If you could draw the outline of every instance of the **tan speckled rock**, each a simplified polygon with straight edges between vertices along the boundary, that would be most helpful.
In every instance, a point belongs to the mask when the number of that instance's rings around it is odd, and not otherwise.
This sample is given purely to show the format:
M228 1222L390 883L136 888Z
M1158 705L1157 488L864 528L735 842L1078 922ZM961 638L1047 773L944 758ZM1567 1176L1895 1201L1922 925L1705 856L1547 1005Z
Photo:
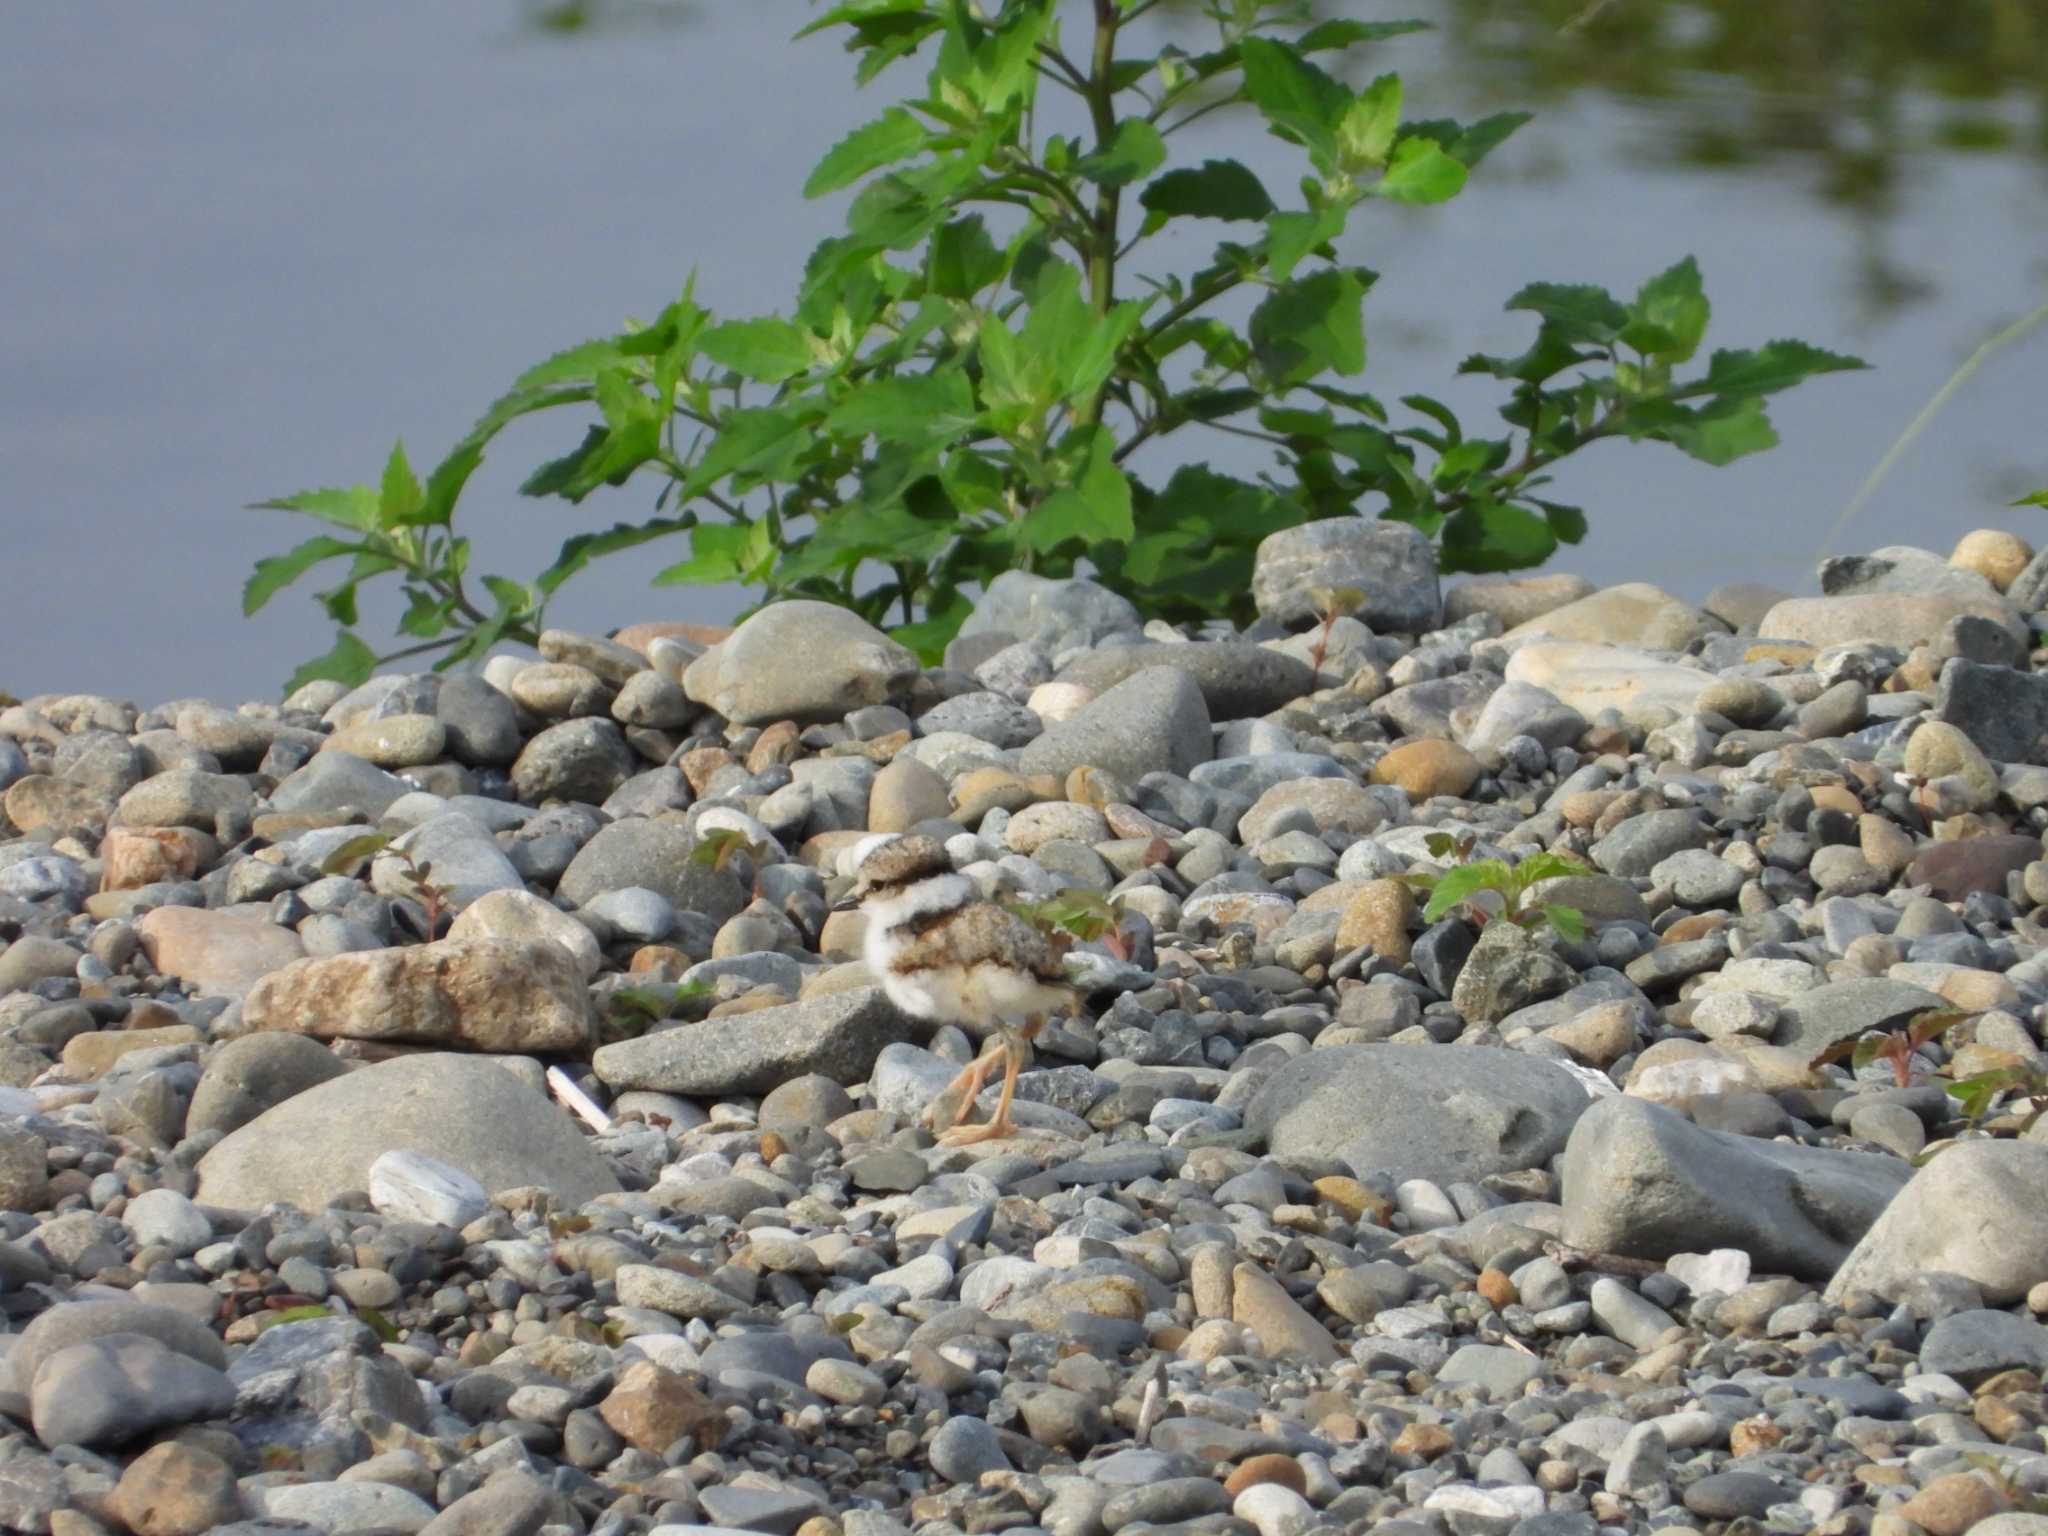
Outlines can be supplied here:
M1233 1271L1232 1319L1252 1332L1270 1358L1283 1361L1299 1361L1320 1365L1331 1365L1344 1356L1331 1333L1284 1290L1265 1270L1254 1264L1240 1262Z
M2001 790L1999 775L1982 751L1960 728L1943 722L1927 720L1917 727L1908 741L1904 756L1905 773L1923 779L1960 779L1967 809L1983 810L1995 803Z
M399 714L355 723L332 733L320 750L349 753L388 770L418 766L437 761L446 750L446 728L438 718L425 714Z
M305 949L297 934L270 921L267 907L205 909L166 906L153 909L136 920L135 927L151 962L159 972L179 978L200 995L243 997L265 977L301 959Z
M1680 651L1704 635L1721 632L1721 624L1693 606L1648 583L1628 583L1600 590L1516 626L1504 637L1513 640L1540 636L1585 642L1627 645L1658 651Z
M1995 597L1950 593L1870 593L1790 599L1771 609L1760 625L1760 639L1799 642L1824 648L1854 642L1878 642L1905 650L1937 640L1951 618L1974 614L2004 625L2021 641L2026 633L2007 604Z
M1514 577L1486 577L1464 581L1446 590L1444 597L1444 619L1448 626L1477 613L1491 613L1499 619L1504 629L1512 629L1592 594L1596 589L1589 580L1576 574L1557 573Z
M592 1021L581 961L552 942L513 943L487 939L451 939L429 944L304 959L262 979L252 988L244 1004L243 1021L249 1029L286 1029L322 1040L349 1039L446 1046L495 1053L575 1053L589 1048Z
M1417 801L1436 796L1463 796L1480 777L1482 770L1478 760L1465 748L1449 740L1428 739L1404 743L1391 749L1372 769L1373 783L1398 785Z
M1407 929L1415 908L1413 893L1403 881L1385 877L1366 882L1344 907L1337 934L1337 950L1341 954L1361 945L1369 946L1374 953L1388 958L1398 965L1407 963L1413 948Z
M1981 574L2000 592L2005 592L2033 557L2033 551L2027 541L2008 531L1993 529L1979 529L1962 536L1949 557L1949 565Z
M900 755L878 771L871 787L868 814L868 829L877 833L904 832L922 821L946 818L953 812L945 780L938 772L912 756Z

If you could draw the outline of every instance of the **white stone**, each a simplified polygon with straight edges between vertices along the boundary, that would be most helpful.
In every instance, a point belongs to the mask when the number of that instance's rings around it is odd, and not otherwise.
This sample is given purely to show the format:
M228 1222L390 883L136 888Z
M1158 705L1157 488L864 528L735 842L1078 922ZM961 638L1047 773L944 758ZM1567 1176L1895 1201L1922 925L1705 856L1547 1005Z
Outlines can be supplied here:
M1666 1272L1685 1285L1696 1296L1715 1294L1730 1295L1750 1282L1751 1257L1741 1249L1723 1248L1704 1253L1681 1253L1673 1255L1666 1261Z
M1316 1521L1315 1509L1301 1495L1277 1483L1256 1483L1237 1494L1232 1507L1233 1515L1252 1524L1261 1536L1297 1536Z
M167 1187L144 1191L130 1200L123 1214L122 1221L134 1236L138 1247L164 1247L178 1257L194 1254L213 1241L212 1223L187 1196Z
M589 929L542 897L527 890L497 889L479 897L456 916L446 936L450 939L492 939L509 942L550 942L569 952L587 980L595 977L603 964L602 950Z
M1645 651L1629 647L1577 641L1535 640L1520 646L1508 663L1505 680L1541 687L1589 718L1610 707L1627 716L1641 714L1647 707L1660 706L1679 716L1692 712L1699 694L1716 680L1715 675L1701 669L1680 665Z
M392 1150L379 1155L369 1167L367 1189L373 1208L388 1218L422 1222L460 1229L488 1210L488 1193L472 1175L443 1162L408 1150Z

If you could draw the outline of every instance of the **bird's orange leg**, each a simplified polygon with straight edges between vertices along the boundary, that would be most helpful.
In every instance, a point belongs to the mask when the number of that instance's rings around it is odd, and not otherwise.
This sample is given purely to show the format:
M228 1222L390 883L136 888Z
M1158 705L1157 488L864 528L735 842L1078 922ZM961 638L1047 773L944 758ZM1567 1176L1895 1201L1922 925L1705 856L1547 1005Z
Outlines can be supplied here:
M1003 1031L1001 1046L1004 1063L1004 1078L997 1106L989 1122L978 1126L957 1125L940 1136L940 1143L951 1146L968 1145L1015 1135L1019 1129L1009 1116L1021 1067L1030 1055L1029 1037L1041 1024L1035 1021L1022 1032Z
M920 1118L937 1130L945 1130L955 1126L970 1113L988 1075L999 1058L1007 1055L1007 1043L1000 1034L995 1043L967 1065L945 1089L931 1101Z

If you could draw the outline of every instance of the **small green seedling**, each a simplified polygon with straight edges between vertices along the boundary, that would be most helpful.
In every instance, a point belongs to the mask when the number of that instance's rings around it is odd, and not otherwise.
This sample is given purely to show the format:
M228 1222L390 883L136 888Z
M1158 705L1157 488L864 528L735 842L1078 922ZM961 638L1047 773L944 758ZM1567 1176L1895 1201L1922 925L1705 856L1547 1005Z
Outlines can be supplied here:
M1857 1073L1876 1061L1888 1064L1900 1089L1912 1086L1914 1078L1914 1053L1968 1016L1954 1010L1930 1010L1915 1016L1908 1024L1885 1031L1871 1031L1830 1045L1813 1057L1809 1065L1817 1067L1846 1060Z
M1584 914L1569 905L1533 901L1532 888L1548 879L1595 874L1593 868L1573 855L1552 851L1537 852L1512 865L1500 858L1472 859L1477 840L1474 834L1459 836L1442 832L1431 834L1424 842L1433 858L1458 860L1449 871L1415 871L1402 877L1412 888L1429 894L1422 916L1432 924L1460 907L1478 927L1499 918L1527 930L1546 923L1561 937L1572 942L1584 938Z
M1043 931L1063 947L1075 941L1088 942L1100 941L1120 961L1129 961L1132 950L1122 928L1123 915L1120 900L1105 897L1096 892L1082 889L1069 889L1038 902L1020 901L1009 903L1009 909Z
M608 1019L613 1023L631 1026L637 1034L679 1016L688 1002L710 995L714 990L713 985L700 979L669 985L625 986L612 991L607 998Z
M758 864L765 848L736 829L714 826L703 831L689 854L689 862L695 865L723 871L735 855L744 852Z
M333 851L321 866L322 874L355 874L362 862L385 852L404 863L403 876L425 913L425 939L437 938L452 893L450 888L432 880L432 861L417 858L407 849L396 845L388 834L368 833L349 840Z
M1337 618L1355 614L1365 601L1367 595L1358 588L1346 586L1318 586L1309 588L1307 594L1315 606L1321 622L1310 656L1310 665L1313 672L1319 675L1327 655L1330 637Z

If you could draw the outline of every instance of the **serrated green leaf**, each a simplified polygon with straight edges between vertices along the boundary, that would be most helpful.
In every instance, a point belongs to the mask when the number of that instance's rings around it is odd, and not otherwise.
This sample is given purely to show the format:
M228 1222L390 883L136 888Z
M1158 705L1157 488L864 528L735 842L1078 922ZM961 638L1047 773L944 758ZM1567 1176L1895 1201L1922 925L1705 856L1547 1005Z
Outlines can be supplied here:
M1385 163L1392 148L1399 123L1403 94L1402 78L1396 74L1386 74L1377 78L1356 97L1342 115L1337 128L1338 141L1347 169L1379 166Z
M1233 221L1264 219L1273 209L1272 199L1254 172L1237 160L1208 160L1197 166L1168 171L1148 183L1140 194L1140 203L1150 213L1172 217L1182 216Z
M1350 205L1336 204L1314 211L1291 210L1273 212L1266 220L1269 273L1274 281L1283 283L1291 279L1301 260L1333 241L1344 232Z
M1605 290L1593 285L1537 283L1525 286L1506 303L1506 310L1527 310L1538 314L1552 330L1557 340L1572 346L1584 345L1607 346L1614 341L1629 318L1627 309Z
M423 639L434 639L446 630L455 611L456 603L452 597L437 597L433 592L423 589L412 589L408 606L398 625L402 633Z
M592 559L633 547L694 527L695 514L687 514L681 517L656 519L643 524L616 524L607 531L572 536L561 545L554 562L536 578L536 585L543 594L551 594L570 578L585 568Z
M242 611L246 617L258 612L276 593L296 580L313 566L329 559L358 553L367 546L321 535L306 540L285 554L259 560L243 588Z
M1576 908L1562 904L1545 904L1541 909L1543 916L1557 933L1568 941L1577 942L1585 938L1586 928L1583 914Z
M1385 173L1372 189L1377 196L1401 203L1424 205L1446 202L1464 188L1468 175L1467 168L1430 139L1410 136L1397 143Z
M1546 879L1584 876L1594 874L1595 870L1584 861L1571 854L1547 849L1525 857L1515 867L1515 873L1524 888Z
M700 523L691 530L692 558L661 570L652 580L655 586L714 584L737 580L747 567L752 525L737 523Z
M303 664L288 680L284 691L288 695L309 682L322 679L339 681L353 688L371 677L377 663L377 655L355 635L345 630L338 634L334 646L325 654Z
M1522 507L1489 499L1476 499L1447 518L1441 530L1440 563L1443 571L1494 572L1522 569L1543 563L1555 550L1557 541L1546 519Z
M1500 889L1509 878L1506 866L1497 860L1480 860L1453 868L1438 878L1423 912L1424 921L1435 922L1483 889Z
M795 456L810 442L816 417L814 409L782 406L733 410L725 416L716 437L677 491L684 501L701 494L726 476L768 476L786 470Z
M2048 508L2048 487L2020 498L2009 504L2015 507L2034 506Z
M377 531L379 524L379 500L377 491L369 486L359 485L354 487L317 489L253 503L253 509L280 510L300 512L341 527L364 533Z
M1797 340L1779 339L1753 350L1726 350L1713 353L1704 383L1708 388L1721 393L1765 394L1783 390L1817 374L1861 369L1867 366L1861 359L1833 353Z
M1081 475L1073 485L1056 490L1029 511L1019 527L1019 537L1026 546L1045 553L1072 539L1091 546L1111 541L1128 543L1134 535L1131 485L1114 460L1115 436L1099 426L1086 429L1090 435L1088 454Z
M1575 545L1582 541L1589 529L1586 515L1582 508L1532 498L1530 503L1541 510L1553 533L1560 543Z
M1349 20L1330 20L1317 25L1297 39L1296 46L1304 53L1349 49L1359 43L1381 41L1421 31L1434 30L1430 23L1419 20L1403 20L1387 22L1369 22Z
M872 171L914 155L926 145L930 136L923 124L906 109L893 105L880 117L852 131L831 148L812 171L803 188L804 198L816 198L851 184Z
M379 500L379 518L384 528L394 528L418 522L423 502L422 489L408 462L401 441L394 445L383 472Z
M1327 174L1337 170L1337 127L1352 98L1349 91L1287 44L1269 38L1247 37L1240 44L1240 58L1248 94L1275 131L1305 147L1317 168Z
M1647 345L1624 330L1623 339L1638 350L1677 363L1691 359L1703 336L1711 313L1695 258L1690 256L1644 283L1630 309L1631 319L1661 330L1670 338L1665 346Z
M1674 445L1692 457L1717 467L1776 445L1779 440L1759 395L1724 396L1697 410L1681 414L1667 425L1659 426L1649 434Z
M957 300L970 300L1003 277L1008 265L1007 257L988 234L983 218L977 215L948 222L933 235L927 258L927 284L934 295Z
M1148 120L1133 117L1118 122L1108 143L1075 161L1072 168L1075 173L1098 185L1112 187L1125 186L1151 175L1167 158L1165 141L1157 129Z
M723 323L705 331L700 340L701 351L713 361L748 378L765 383L777 383L810 369L816 359L812 338L803 328L774 316Z
M971 384L963 371L952 369L944 372L879 378L859 386L842 398L825 417L824 429L840 436L888 438L922 450L957 438L974 426L976 411Z
M1364 369L1366 352L1362 310L1366 287L1350 270L1328 270L1275 289L1252 313L1249 330L1254 353L1274 387L1283 390L1329 370L1349 376Z

